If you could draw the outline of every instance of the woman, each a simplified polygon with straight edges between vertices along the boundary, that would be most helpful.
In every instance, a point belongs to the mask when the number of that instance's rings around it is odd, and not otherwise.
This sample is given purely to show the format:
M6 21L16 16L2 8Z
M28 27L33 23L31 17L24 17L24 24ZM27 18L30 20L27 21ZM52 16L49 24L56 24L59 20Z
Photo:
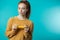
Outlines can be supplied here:
M33 27L33 23L29 20L30 10L30 5L28 1L20 1L18 4L18 9L19 15L9 19L6 31L6 35L9 39L10 40L32 40L32 35Z

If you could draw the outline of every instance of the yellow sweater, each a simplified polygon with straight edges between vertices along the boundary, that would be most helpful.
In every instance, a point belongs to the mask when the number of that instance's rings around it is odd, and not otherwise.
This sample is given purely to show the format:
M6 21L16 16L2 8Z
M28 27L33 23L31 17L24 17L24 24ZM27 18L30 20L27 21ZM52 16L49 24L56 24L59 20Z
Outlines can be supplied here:
M12 18L9 19L6 31L6 35L9 39L10 40L32 40L32 35L33 27L33 23L29 20L28 19L24 20L20 20L16 17ZM13 24L17 24L18 26L18 30L16 31L12 31L12 26ZM24 29L23 25L28 25L28 26L30 30L26 33L25 34ZM27 38L24 37L27 36Z

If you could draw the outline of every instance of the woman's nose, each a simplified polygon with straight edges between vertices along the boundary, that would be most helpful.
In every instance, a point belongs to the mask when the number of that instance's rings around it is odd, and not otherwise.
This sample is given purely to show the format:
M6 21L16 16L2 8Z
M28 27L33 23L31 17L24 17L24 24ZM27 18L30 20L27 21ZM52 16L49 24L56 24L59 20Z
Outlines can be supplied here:
M21 12L23 11L21 10L20 10Z

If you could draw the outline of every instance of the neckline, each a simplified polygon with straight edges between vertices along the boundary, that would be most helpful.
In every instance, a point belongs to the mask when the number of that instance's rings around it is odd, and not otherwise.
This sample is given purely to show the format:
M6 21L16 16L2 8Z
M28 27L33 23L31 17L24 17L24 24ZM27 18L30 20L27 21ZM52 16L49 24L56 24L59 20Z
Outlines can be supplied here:
M26 21L27 19L27 18L23 20L19 19L16 15L16 18L20 21Z

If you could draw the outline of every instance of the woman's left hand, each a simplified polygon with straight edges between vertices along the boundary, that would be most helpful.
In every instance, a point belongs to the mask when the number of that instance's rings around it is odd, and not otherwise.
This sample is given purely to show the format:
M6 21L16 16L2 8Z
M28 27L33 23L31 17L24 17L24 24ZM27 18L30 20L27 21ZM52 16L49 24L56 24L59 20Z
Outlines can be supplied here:
M28 32L29 30L29 29L28 25L24 25L24 32Z

